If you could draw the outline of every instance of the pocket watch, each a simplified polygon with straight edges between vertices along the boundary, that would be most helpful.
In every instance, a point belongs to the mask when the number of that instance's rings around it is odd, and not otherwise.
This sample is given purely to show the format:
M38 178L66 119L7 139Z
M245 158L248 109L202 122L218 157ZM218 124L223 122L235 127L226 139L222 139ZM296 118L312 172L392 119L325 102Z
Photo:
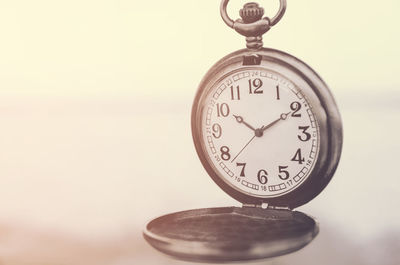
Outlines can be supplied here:
M232 197L242 203L243 207L234 207L199 209L170 214L151 221L145 228L144 237L152 246L165 253L181 259L211 262L241 261L272 257L292 252L305 246L319 233L318 225L314 219L303 213L292 210L314 199L329 183L338 165L342 146L342 123L336 103L328 87L315 71L299 59L282 51L263 47L262 36L280 21L286 9L286 0L280 0L279 12L272 18L264 17L264 9L254 2L248 3L240 10L241 19L234 21L227 15L228 0L222 0L220 8L222 18L227 25L246 38L246 48L229 54L216 63L207 73L200 84L192 108L192 134L197 153L206 171L218 186Z

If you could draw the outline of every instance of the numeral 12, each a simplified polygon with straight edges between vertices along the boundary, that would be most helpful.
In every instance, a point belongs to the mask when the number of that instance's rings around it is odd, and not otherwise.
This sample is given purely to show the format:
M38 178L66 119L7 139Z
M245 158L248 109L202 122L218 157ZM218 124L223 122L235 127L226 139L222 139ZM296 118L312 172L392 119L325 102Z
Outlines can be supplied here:
M261 88L263 84L262 80L258 78L254 79L255 80L250 79L248 80L249 84L249 94L263 94L263 90ZM256 89L253 89L254 88Z

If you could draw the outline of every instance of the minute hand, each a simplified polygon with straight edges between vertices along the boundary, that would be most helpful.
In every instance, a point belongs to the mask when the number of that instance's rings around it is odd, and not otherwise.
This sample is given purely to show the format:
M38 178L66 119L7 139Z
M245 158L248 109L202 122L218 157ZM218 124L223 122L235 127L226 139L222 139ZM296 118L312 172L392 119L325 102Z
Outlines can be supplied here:
M271 127L277 123L281 120L286 120L288 116L290 113L290 112L288 113L282 113L278 119L265 126L262 128L262 132L263 132L267 129Z

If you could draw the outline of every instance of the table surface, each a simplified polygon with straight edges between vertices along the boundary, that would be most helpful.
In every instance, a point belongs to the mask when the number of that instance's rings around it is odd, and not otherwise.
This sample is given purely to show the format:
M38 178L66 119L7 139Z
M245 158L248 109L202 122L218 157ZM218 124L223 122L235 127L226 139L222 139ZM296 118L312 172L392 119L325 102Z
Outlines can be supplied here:
M165 102L162 98L50 96L4 96L0 101L1 144L0 155L0 264L75 264L117 265L132 264L188 264L160 254L145 242L141 233L146 223L155 217L172 212L200 208L240 205L216 186L201 166L192 143L190 128L190 110L192 98L182 98ZM378 95L365 95L364 101L344 93L337 96L344 123L344 146L342 158L337 173L323 193L299 210L316 218L320 226L320 234L309 246L293 254L254 263L259 264L333 264L399 264L400 235L399 214L396 208L399 202L400 182L397 172L400 143L398 136L400 120L400 94L392 94L381 102ZM196 191L186 189L186 185L197 185Z

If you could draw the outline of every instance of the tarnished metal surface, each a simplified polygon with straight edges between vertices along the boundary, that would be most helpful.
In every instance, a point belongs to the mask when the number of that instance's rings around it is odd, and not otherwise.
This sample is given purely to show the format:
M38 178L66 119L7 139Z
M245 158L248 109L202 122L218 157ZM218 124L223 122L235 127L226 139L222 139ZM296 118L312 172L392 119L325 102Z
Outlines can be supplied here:
M230 207L226 208L214 208L193 210L166 215L158 218L148 224L144 233L145 238L152 246L165 253L181 259L189 260L214 262L221 261L234 261L258 259L281 255L297 250L308 244L318 234L318 226L313 219L302 213L294 211L253 208L239 208Z

